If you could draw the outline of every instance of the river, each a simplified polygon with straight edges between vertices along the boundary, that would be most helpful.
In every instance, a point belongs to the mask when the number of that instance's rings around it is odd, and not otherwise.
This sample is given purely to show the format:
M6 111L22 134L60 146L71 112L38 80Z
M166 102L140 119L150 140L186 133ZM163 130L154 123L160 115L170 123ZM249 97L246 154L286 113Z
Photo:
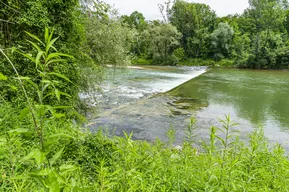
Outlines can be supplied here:
M191 116L194 116L197 120L195 133L198 139L205 140L209 138L209 131L211 126L221 127L220 119L224 119L226 115L230 115L232 120L239 124L234 129L240 132L241 137L246 137L254 128L263 127L266 136L270 141L282 143L287 149L289 145L288 141L289 135L289 71L263 71L219 68L207 69L203 67L143 67L145 68L121 69L109 69L107 73L107 79L102 86L102 92L96 94L98 103L99 111L98 115L92 117L89 126L92 130L97 130L100 126L112 133L118 135L123 135L123 131L130 133L133 132L133 138L143 140L154 140L158 138L164 141L168 140L167 139L166 133L171 126L176 130L176 142L179 143L184 139L184 129L186 128Z

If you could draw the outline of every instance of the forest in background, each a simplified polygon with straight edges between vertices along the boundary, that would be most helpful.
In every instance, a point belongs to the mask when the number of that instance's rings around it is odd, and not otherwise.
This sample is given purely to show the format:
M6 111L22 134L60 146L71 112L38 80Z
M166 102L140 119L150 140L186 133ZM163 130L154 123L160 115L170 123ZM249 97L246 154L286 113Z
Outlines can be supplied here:
M56 0L48 1L40 0L34 1L2 0L0 5L1 47L8 48L20 46L24 50L28 48L24 31L27 31L37 36L41 36L45 27L55 28L55 36L59 36L58 49L66 51L76 57L76 62L82 65L91 66L95 64L129 64L130 62L140 64L152 64L173 65L180 64L213 65L215 61L221 64L245 68L272 69L288 68L289 17L288 2L284 0L249 0L249 7L240 15L230 15L223 17L218 17L215 12L207 5L180 0L170 1L158 7L164 19L150 21L146 20L142 13L136 11L129 15L119 16L113 7L101 1L81 0L60 1Z
M242 68L265 69L277 69L288 68L288 31L289 21L288 2L283 0L249 0L249 7L240 15L230 15L223 17L218 17L215 12L207 5L179 0L168 2L164 5L158 5L163 17L162 22L156 21L146 21L142 14L138 12L134 12L129 16L122 16L122 22L126 23L132 28L138 31L133 47L132 51L137 57L136 63L140 63L145 62L155 64L176 64L178 63L188 65L210 65L233 66Z

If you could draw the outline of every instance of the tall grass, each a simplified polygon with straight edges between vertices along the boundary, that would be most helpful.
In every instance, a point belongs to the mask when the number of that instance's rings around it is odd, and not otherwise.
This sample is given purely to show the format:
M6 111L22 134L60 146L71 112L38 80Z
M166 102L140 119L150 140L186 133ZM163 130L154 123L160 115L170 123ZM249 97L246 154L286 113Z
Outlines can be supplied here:
M249 142L246 144L238 140L238 135L232 136L230 119L226 118L223 123L224 127L219 129L212 127L210 141L205 141L201 150L194 149L191 144L191 139L183 143L182 149L171 148L171 142L165 143L157 140L152 143L144 141L131 141L131 134L124 137L108 137L101 132L93 133L83 130L68 121L51 119L45 124L46 134L46 147L51 150L43 154L39 149L38 137L34 134L30 116L20 122L18 115L18 110L8 105L3 105L0 110L0 154L0 172L0 191L7 191L287 191L289 187L289 162L284 153L283 147L277 144L270 148L262 129L257 129L249 136ZM21 131L22 129L31 131Z

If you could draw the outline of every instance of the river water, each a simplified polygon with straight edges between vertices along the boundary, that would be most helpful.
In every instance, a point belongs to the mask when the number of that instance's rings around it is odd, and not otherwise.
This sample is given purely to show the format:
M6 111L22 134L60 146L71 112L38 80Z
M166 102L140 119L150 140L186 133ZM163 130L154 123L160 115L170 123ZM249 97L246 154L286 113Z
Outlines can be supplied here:
M109 69L107 73L107 79L102 86L102 91L95 94L99 111L98 115L93 117L89 126L93 130L97 130L100 126L117 135L123 135L124 131L129 133L133 131L134 139L154 140L158 138L164 141L167 140L166 132L172 127L176 130L176 142L180 143L185 136L184 131L192 115L197 120L195 133L198 139L208 139L210 127L213 126L221 127L219 119L224 119L226 115L230 115L232 120L239 124L234 128L240 132L241 137L246 137L254 128L263 127L265 134L270 141L282 143L287 149L289 145L289 71L258 71L220 68L208 69L201 67L143 67L145 68L123 69Z

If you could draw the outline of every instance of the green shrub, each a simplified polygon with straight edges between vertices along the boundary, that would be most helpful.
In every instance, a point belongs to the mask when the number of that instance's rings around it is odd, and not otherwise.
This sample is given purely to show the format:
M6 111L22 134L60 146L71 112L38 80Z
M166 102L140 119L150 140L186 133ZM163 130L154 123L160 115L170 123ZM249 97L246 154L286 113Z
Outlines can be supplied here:
M229 59L224 59L219 61L216 63L216 67L218 65L222 67L230 67L234 66L234 61Z
M178 48L173 51L173 55L176 56L179 61L182 61L183 60L185 56L185 52L183 48Z
M20 121L18 114L20 110L5 104L0 110L0 162L1 175L0 180L0 191L7 191L118 191L244 191L286 191L289 187L289 161L282 146L278 145L271 147L266 138L262 129L257 129L249 135L248 143L242 143L232 128L234 126L229 117L222 121L224 128L211 127L210 141L204 141L201 149L194 148L190 143L197 141L192 132L196 128L194 119L186 130L187 139L183 144L182 149L171 146L174 136L173 128L167 135L171 138L169 144L157 140L153 143L144 141L135 141L131 139L132 135L125 134L125 137L108 137L100 131L93 133L86 131L75 126L69 121L51 119L47 122L45 136L47 152L43 154L38 150L38 138L29 130L33 129L29 118ZM49 165L45 168L44 164Z
M152 60L148 60L144 58L139 58L134 60L133 59L132 64L137 65L151 65L152 64Z

